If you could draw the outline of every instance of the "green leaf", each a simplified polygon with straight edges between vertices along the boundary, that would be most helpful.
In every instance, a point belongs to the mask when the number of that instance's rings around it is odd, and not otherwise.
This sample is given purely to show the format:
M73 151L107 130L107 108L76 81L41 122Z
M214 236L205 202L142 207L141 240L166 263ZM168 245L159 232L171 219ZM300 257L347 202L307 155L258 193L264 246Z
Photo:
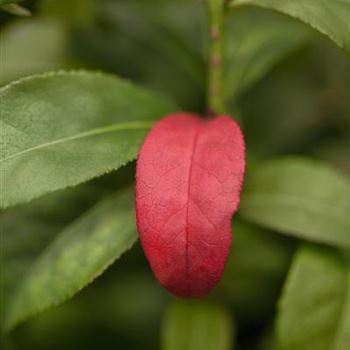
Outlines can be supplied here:
M92 24L92 23L97 12L98 12L96 8L98 3L94 0L39 0L37 5L39 14L46 17L50 16L58 18L68 24L72 24L75 26L86 26Z
M290 350L308 349L319 350L345 350L349 348L350 340L350 255L346 259L335 251L325 248L304 246L298 251L289 274L280 303L278 319L278 330L279 340L283 349Z
M60 72L40 75L21 80L2 89L2 103L1 107L3 140L1 161L3 181L3 190L1 207L5 207L29 200L49 192L78 184L108 172L119 168L136 157L139 146L148 130L156 120L176 109L171 103L146 91L118 78L100 73L76 72Z
M119 174L114 173L68 190L58 191L42 197L33 201L29 206L25 204L17 207L4 210L1 214L1 256L0 273L2 278L0 280L1 298L0 303L3 307L1 309L1 320L3 321L4 315L16 288L31 265L48 244L70 223L85 211L91 207L117 187L120 187L120 179L126 170L129 169L129 177L133 174L131 167L125 167L117 173ZM108 178L114 185L106 186L105 182Z
M226 71L225 77L226 95L229 98L236 97L246 91L258 81L274 66L281 60L307 43L310 37L310 33L305 27L291 19L265 11L260 11L254 8L243 8L238 11L230 11L226 19L227 27L227 38Z
M317 158L329 162L335 166L340 169L345 173L350 174L350 161L348 149L349 144L348 135L343 135L346 136L342 138L338 136L333 140L325 139L321 139L320 142L316 143L312 150L311 149L311 154ZM346 126L344 124L344 131L346 130Z
M268 325L265 329L262 336L260 337L259 342L259 343L256 350L281 350L278 345L278 342L275 330L275 327Z
M61 303L71 297L96 278L111 264L133 245L137 237L134 220L133 195L131 188L122 191L103 200L61 232L34 263L24 277L22 283L16 291L5 320L5 327L8 331L21 322L44 310Z
M350 247L350 222L348 218L350 206L350 184L348 179L331 167L320 162L301 158L287 157L266 162L247 171L247 177L240 209L243 217L258 224L305 239L337 245Z
M174 101L187 110L202 110L206 81L205 45L207 40L207 31L205 17L205 6L196 1L180 0L175 2L170 0L154 1L127 0L129 1L100 1L98 5L98 20L87 30L83 28L73 32L74 53L83 61L89 64L117 74L121 72L136 82L170 96ZM100 22L108 23L108 29L101 27Z
M20 2L21 1L23 0L0 0L0 6L7 4L16 3Z
M232 304L236 316L242 321L249 323L258 323L274 310L283 282L284 278L287 273L293 250L291 242L286 237L276 234L234 218L232 227L233 241L230 255L225 270L224 275L215 291L222 296Z
M69 66L67 58L68 34L66 28L58 21L39 18L31 18L24 20L17 20L9 23L3 30L1 34L2 54L2 63L1 86L9 82L32 74L41 73L51 70L66 68Z
M27 9L26 8L14 3L8 3L10 4L5 4L1 6L1 9L10 13L17 16L21 16L26 17L31 15L31 12Z
M168 309L164 318L162 328L162 350L227 350L232 349L233 326L229 316L225 310L219 305L203 301L175 301Z
M4 210L0 213L1 227L0 233L1 247L0 282L1 328L4 322L4 318L16 290L33 263L61 231L81 215L113 191L132 182L134 171L133 163L120 170L72 188L48 194L32 201L29 205L25 204Z
M348 54L350 54L350 4L349 0L307 0L309 1L301 0L231 0L230 4L234 7L244 5L253 5L268 9L272 9L297 19L309 25L313 28L326 35Z

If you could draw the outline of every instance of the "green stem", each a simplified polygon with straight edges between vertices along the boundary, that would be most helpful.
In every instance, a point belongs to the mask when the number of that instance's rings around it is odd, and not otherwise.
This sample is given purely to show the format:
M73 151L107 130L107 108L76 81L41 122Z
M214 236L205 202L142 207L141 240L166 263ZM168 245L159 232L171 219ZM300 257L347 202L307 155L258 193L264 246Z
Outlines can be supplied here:
M223 30L224 10L225 0L208 0L209 16L210 40L209 57L208 68L209 72L208 83L208 114L210 115L225 114L226 111L223 84L223 73L222 69L223 59Z

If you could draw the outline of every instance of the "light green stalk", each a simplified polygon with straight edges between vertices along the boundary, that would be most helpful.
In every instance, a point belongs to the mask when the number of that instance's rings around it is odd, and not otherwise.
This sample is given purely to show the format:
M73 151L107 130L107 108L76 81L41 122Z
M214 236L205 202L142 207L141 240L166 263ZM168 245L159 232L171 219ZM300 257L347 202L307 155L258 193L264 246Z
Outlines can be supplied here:
M212 115L223 114L226 112L225 103L223 81L223 61L224 37L223 29L225 0L208 0L210 37L209 57L208 68L209 72L208 83L208 114Z

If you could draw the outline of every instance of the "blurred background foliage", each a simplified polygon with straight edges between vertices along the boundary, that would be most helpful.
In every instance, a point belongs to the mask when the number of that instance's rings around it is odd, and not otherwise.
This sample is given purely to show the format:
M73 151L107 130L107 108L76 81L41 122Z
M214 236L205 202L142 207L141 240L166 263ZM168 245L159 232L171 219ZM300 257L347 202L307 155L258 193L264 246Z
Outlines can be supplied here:
M171 98L183 109L205 113L206 86L207 22L204 0L38 0L21 3L32 15L21 17L5 12L0 13L2 62L1 85L26 75L64 68L82 68L107 71L129 79ZM248 165L278 155L306 155L329 162L345 173L350 173L349 145L350 77L349 60L342 51L324 37L300 23L277 13L245 6L227 14L225 78L225 92L232 113L243 126L247 141ZM184 303L177 311L166 309L175 300L156 283L138 244L93 283L65 304L45 312L19 327L8 336L1 338L7 349L158 349L166 337L173 337L167 326L172 312L179 312L181 317L197 322ZM224 333L219 339L235 338L236 349L277 349L273 333L276 304L294 252L301 241L249 223L239 213L233 222L233 249L224 277L209 299L214 305L210 312L220 320L230 318L230 329L219 329ZM69 190L54 193L2 213L3 228L2 275L3 300L10 299L14 289L33 261L64 227L104 196L133 180L134 163L120 170ZM209 322L198 326L213 328ZM199 303L196 315L202 311Z

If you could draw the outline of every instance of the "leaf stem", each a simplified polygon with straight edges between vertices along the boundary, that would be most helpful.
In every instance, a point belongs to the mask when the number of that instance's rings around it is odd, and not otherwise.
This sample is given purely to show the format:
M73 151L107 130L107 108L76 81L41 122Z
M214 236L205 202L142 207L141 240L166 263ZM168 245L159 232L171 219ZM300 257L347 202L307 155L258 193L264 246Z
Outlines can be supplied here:
M212 116L218 114L223 114L226 112L224 95L223 90L223 73L222 69L223 57L223 28L224 12L225 0L208 0L209 17L210 43L209 50L208 75L208 114Z

